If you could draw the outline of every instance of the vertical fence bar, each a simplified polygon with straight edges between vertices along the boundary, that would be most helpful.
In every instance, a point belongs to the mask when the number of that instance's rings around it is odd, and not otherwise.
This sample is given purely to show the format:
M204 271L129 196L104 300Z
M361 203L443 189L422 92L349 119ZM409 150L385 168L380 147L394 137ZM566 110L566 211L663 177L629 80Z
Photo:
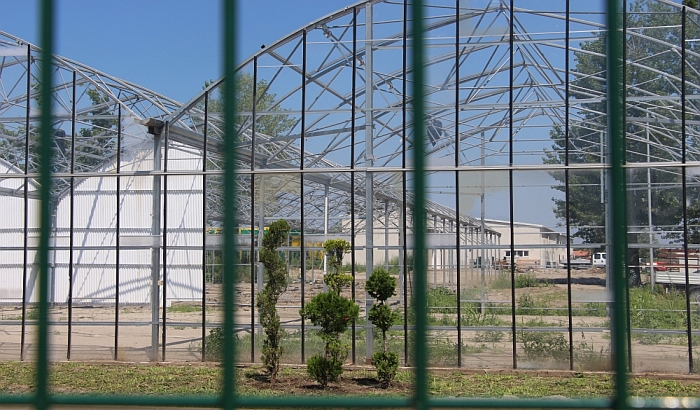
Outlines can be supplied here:
M115 323L114 346L114 360L118 359L119 322L120 288L120 238L121 220L120 216L121 212L120 206L121 186L121 179L120 175L121 169L122 130L122 107L120 101L118 107L117 139L116 182L116 235L115 242L116 246L115 251ZM73 89L75 93L75 84Z
M565 110L564 117L565 159L564 157L565 169L564 174L565 192L565 218L566 240L566 256L567 266L566 270L567 280L567 300L569 345L569 360L570 370L574 370L573 343L573 317L572 306L571 265L570 261L571 253L570 207L569 176L569 123L570 119L569 115L570 101L570 82L569 78L570 68L570 44L570 0L566 0L565 47Z
M162 362L166 360L167 308L167 271L168 267L167 260L167 254L168 246L167 242L168 220L167 216L168 208L168 173L169 147L169 123L166 121L163 128L164 139L164 148L163 170L164 174L162 178L163 183L162 198L162 232L161 236L162 240L162 308L161 358Z
M459 166L460 143L459 134L459 115L460 93L460 55L459 48L460 38L459 34L460 20L460 1L456 0L455 9L455 156L454 161L455 169L455 203L456 225L456 269L457 275L456 279L457 313L457 368L462 367L462 342L461 309L461 280L460 237L460 218L459 171L457 170Z
M301 288L301 308L304 309L305 305L304 296L305 298L305 280L306 268L305 263L306 259L305 250L305 218L304 183L305 147L306 103L307 47L307 32L305 28L302 32L302 68L301 75L302 79L301 90L301 114L300 123L301 127L300 134L300 168L301 172L300 199L300 210L301 230L300 234L301 242L301 262L302 266L301 271L302 275ZM301 320L302 335L301 342L301 362L305 363L305 331L304 318L302 315ZM313 276L313 257L312 255L312 278Z
M40 88L41 128L39 149L40 167L40 173L39 177L41 201L40 210L40 238L38 254L39 268L38 292L39 296L39 326L37 338L36 388L35 405L37 409L48 409L50 401L49 389L48 348L48 299L49 249L51 214L50 216L51 194L52 131L51 120L52 71L54 28L54 2L50 0L42 0L41 7L41 44L43 51L41 66Z
M415 201L414 205L415 237L414 266L414 293L416 319L415 352L415 392L414 397L416 409L428 409L427 361L427 301L426 288L427 284L426 269L426 201L425 154L424 138L425 134L424 79L424 41L423 0L413 0L411 5L412 23L411 29L412 47L413 86L412 93L414 113L414 142L413 146L414 178L414 189Z
M206 281L207 259L207 194L207 152L208 122L209 91L207 90L204 95L204 113L203 136L203 162L202 169L203 173L202 178L202 212L203 218L202 225L202 296L201 300L202 306L201 353L201 360L206 361L206 300ZM212 265L214 259L212 256ZM213 279L213 270L211 276Z
M686 14L687 6L683 5L681 12L681 29L682 33L681 38L681 109L682 114L681 119L682 157L681 161L683 165L681 174L682 180L682 209L683 231L684 265L685 273L686 301L687 333L689 363L689 372L694 373L693 347L692 332L692 321L690 301L691 296L689 278L689 251L688 246L689 240L687 200L687 169L685 165L687 157L686 146L686 50L686 37L687 31Z
M71 137L70 184L69 215L69 249L68 284L68 321L67 350L66 359L71 360L72 336L73 302L74 259L73 257L74 243L74 213L75 179L73 175L75 171L75 145L76 123L76 72L74 69L72 77L71 125Z
M303 310L305 306L306 257L305 234L304 231L305 223L304 212L303 212L305 203L304 198L304 174L300 172L300 251L300 287L301 309ZM300 322L301 335L301 363L305 363L305 319L303 315L300 317L301 323Z
M29 146L30 142L31 92L31 66L32 62L31 51L31 46L27 44L27 73L26 96L26 108L24 158L24 176L23 183L24 187L23 196L23 261L22 288L21 324L20 347L20 360L24 362L25 356L26 322L27 289L26 291L28 262L29 262L28 249L29 243L28 239L29 235L29 226L28 212L29 207L28 186L29 179L27 175L29 172Z
M408 0L404 0L403 5L403 28L402 51L402 135L402 212L403 251L404 280L403 287L403 302L404 344L404 361L405 365L409 365L409 346L408 323L408 289L409 277L407 236L407 178L408 174L406 170L407 158L407 111L406 107L407 101L407 72L408 60L407 49L408 27Z
M254 227L255 217L255 176L254 172L255 168L256 134L257 120L257 91L258 58L256 55L253 60L252 111L251 128L251 161L250 165L251 177L251 188L250 237L251 241L250 250L250 284L251 298L250 307L251 311L250 320L251 344L250 359L251 363L255 361L255 305L256 296L255 287L255 260L254 256L255 248L255 231ZM263 200L265 192L261 191L260 212L264 212ZM260 227L261 230L259 235L263 235L264 227ZM264 188L264 183L260 185ZM264 222L264 213L262 217Z
M355 279L356 273L356 265L355 260L356 252L355 247L356 243L355 232L355 172L353 172L355 168L355 135L356 119L355 115L356 97L357 54L357 15L358 17L357 7L353 7L353 21L352 33L353 37L352 52L351 108L351 134L350 157L350 180L351 190L350 194L351 244L351 273L352 277L351 300L356 301L356 283ZM352 347L352 363L356 365L356 320L353 320L351 327Z
M515 53L514 44L514 31L515 27L514 20L514 0L510 0L509 43L509 148L509 191L510 245L511 259L510 263L511 285L511 303L512 349L512 363L513 369L517 369L517 343L516 320L516 301L515 282L516 262L515 258L514 209L514 182L513 177L514 151L514 129L513 124L514 116L513 112L514 98L514 65L513 61ZM482 144L486 143L482 137ZM482 153L484 148L482 145Z
M623 40L620 29L620 19L621 5L620 0L607 0L606 18L608 39L606 47L608 123L609 135L608 141L610 154L610 191L611 213L607 217L612 218L611 247L611 265L614 296L614 307L612 327L612 337L615 377L615 391L614 404L616 409L627 409L628 388L627 383L627 350L626 279L627 227L625 158L624 117L622 73L622 50Z
M626 139L626 123L627 95L625 86L627 83L627 72L626 68L627 62L627 47L626 43L627 35L627 0L622 0L622 56L621 55L623 67L621 75L622 93L621 97L623 114L622 135ZM631 333L629 330L626 335L627 345L627 355L628 371L632 373L632 342ZM625 280L625 299L627 302L625 306L627 329L631 329L631 323L629 307L629 281ZM629 262L627 254L625 252L625 261ZM639 264L639 259L637 256L635 264ZM625 271L626 277L630 274ZM626 152L625 157L624 161L626 161ZM604 148L601 145L601 150Z
M234 409L236 396L235 363L234 317L235 303L235 294L234 289L236 270L236 254L235 239L237 196L235 191L236 183L235 157L236 151L235 143L236 127L235 121L236 105L236 87L235 83L236 65L236 2L223 0L224 14L224 51L224 75L226 79L224 83L224 125L225 135L229 137L224 139L224 245L223 260L224 308L224 359L221 400L224 409Z
M255 266L256 265L255 256L255 241L256 237L255 218L255 212L256 208L255 203L256 186L255 181L255 174L251 172L250 191L251 200L250 223L250 248L249 246L250 256L249 266L250 272L250 293L251 291L250 318L251 346L251 362L254 362L255 342L255 289L257 274ZM261 189L260 212L264 211L263 200L262 200L264 193ZM260 183L261 187L264 187L264 183ZM261 179L265 177L262 174ZM258 235L262 235L262 233L258 233Z

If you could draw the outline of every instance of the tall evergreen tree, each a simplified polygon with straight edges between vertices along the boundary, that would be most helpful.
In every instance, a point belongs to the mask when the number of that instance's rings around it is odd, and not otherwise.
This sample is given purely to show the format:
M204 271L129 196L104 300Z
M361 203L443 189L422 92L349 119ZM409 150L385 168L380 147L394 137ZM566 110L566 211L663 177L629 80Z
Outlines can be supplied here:
M626 116L644 119L640 121L625 121L627 163L680 162L682 158L682 133L680 122L679 98L683 87L681 80L682 59L679 51L682 43L681 14L676 7L651 0L637 0L629 3L626 24L627 28L625 76L626 80ZM574 80L570 84L572 102L592 98L593 102L582 101L578 115L581 121L570 124L568 139L568 164L590 164L603 162L605 134L607 127L605 92L606 55L606 34L601 32L596 39L581 44L581 51L575 54ZM663 230L663 238L679 241L678 230L682 223L681 172L676 168L657 167L649 170L645 168L628 168L627 175L628 225L633 226L647 226L650 210L654 229ZM569 221L574 229L574 236L589 244L605 244L605 205L601 199L601 185L605 184L603 172L595 171L569 171ZM566 154L567 142L564 125L558 124L551 129L552 149L545 152L544 164L563 164L567 162ZM699 60L694 56L700 48L697 42L686 42L686 84L698 84L700 76L695 69ZM688 221L691 226L691 241L697 240L697 219L693 227L693 215L700 214L700 206L695 200L689 204ZM566 222L566 199L553 198L555 217ZM564 192L566 179L564 171L552 171L551 175L560 183L555 189ZM696 23L686 24L686 38L697 39L700 32ZM629 266L638 266L638 251L631 248ZM685 95L698 94L698 89L685 85ZM689 198L697 195L698 189L691 184L687 193ZM698 148L698 139L688 139L685 143ZM643 242L642 237L631 236L630 242ZM658 126L646 121L645 117L659 120ZM696 2L687 0L683 4L696 8ZM645 99L642 103L634 102L636 96Z

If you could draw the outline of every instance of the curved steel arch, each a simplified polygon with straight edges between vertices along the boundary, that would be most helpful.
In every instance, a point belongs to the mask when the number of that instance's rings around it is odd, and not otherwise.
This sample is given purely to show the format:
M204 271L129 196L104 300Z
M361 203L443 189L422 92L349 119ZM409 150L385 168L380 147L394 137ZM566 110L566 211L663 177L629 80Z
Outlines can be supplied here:
M57 137L56 196L65 195L69 177L102 176L122 148L114 145L117 126L136 150L149 151L151 138L138 120L154 119L162 122L169 147L206 158L207 169L178 170L170 175L205 176L207 197L204 223L218 223L221 195L219 184L223 138L234 138L238 147L240 225L265 225L270 218L287 218L309 236L363 234L364 243L354 248L364 248L368 275L374 263L372 241L384 231L398 236L397 244L384 243L376 249L406 252L410 247L411 203L411 150L413 139L410 93L412 68L407 64L410 47L405 1L362 1L307 25L244 61L238 72L253 79L250 98L261 102L244 107L236 121L240 128L236 136L224 136L220 79L184 105L140 87L63 58L56 57L55 117ZM603 11L590 2L549 1L544 11L536 0L518 0L516 9L506 0L430 0L426 8L427 104L429 181L433 200L427 204L431 234L436 234L430 250L478 250L485 257L484 249L503 250L497 229L487 226L483 212L478 218L462 210L463 196L484 196L489 188L483 174L508 173L509 205L514 208L513 172L540 170L550 174L567 171L604 173L607 166L604 145L606 122L604 49L592 46L604 34ZM697 33L700 26L698 12L665 0L643 0L649 15L665 16L664 24L633 17L626 21L626 68L636 76L628 82L626 99L630 173L638 169L685 175L685 170L700 166L698 135L700 129ZM33 80L41 50L5 33L0 33L1 76L0 125L3 161L32 176L35 168L31 154L36 105ZM655 186L659 189L684 187L682 202L692 199L685 187L698 188L698 175L689 173L686 180ZM66 134L75 121L77 154L72 158L66 154ZM557 147L549 131L562 126L565 143ZM628 190L651 190L651 177ZM553 163L543 159L549 154L568 159ZM121 110L128 123L115 124ZM451 234L454 242L439 242ZM578 64L589 64L586 70L575 68ZM512 212L508 225L514 231Z
M117 154L117 128L121 126L123 139L121 149L142 150L150 139L140 122L149 118L164 118L179 107L181 103L136 84L121 79L61 56L54 56L54 74L58 80L52 89L54 120L55 142L54 173L60 177L55 180L53 190L56 200L67 193L69 175L75 173L79 175L98 172L113 163ZM31 174L37 172L36 157L33 153L33 143L38 127L38 75L43 54L40 48L21 39L0 31L0 53L3 57L0 66L0 122L2 157L16 168ZM75 148L71 146L73 132L75 132ZM25 153L26 140L31 144ZM120 112L122 123L118 124ZM76 156L71 159L73 150Z
M484 1L472 8L469 1L454 2L428 1L427 31L429 76L426 91L430 130L427 150L434 171L473 170L482 166L496 168L542 166L544 153L553 149L548 130L569 120L568 127L591 131L571 137L571 149L597 157L599 166L606 166L599 141L591 142L605 129L605 72L583 73L571 68L579 58L604 60L604 55L585 46L603 33L602 11L591 5L573 4L570 16L565 13L565 2L554 2L549 11L527 8L528 1L511 11L507 0ZM412 143L412 119L400 117L410 101L405 98L412 69L400 57L411 50L405 44L403 2L365 0L317 20L251 56L240 65L239 73L254 76L262 87L255 92L275 97L261 110L239 112L241 167L255 173L306 171L322 185L324 178L344 192L349 192L349 179L322 177L321 169L331 173L353 170L359 187L365 187L365 170L373 174L373 190L384 192L387 200L398 203L403 200L396 188L400 177L375 174L380 170L401 172L405 169L405 156ZM682 144L661 144L661 136L677 138L681 99L676 95L660 95L645 84L629 84L628 125L652 133L649 141L642 131L627 136L634 143L652 147L649 160L680 162ZM166 118L169 122L188 130L201 129L203 97L219 93L223 77ZM647 48L660 45L666 52L677 53L681 46L654 32L661 28L627 26L628 44L642 43ZM671 84L680 82L680 70L666 73L658 68L654 56L636 54L630 45L628 67L660 76ZM291 128L274 136L252 129L253 122L281 113L295 120ZM685 109L689 116L699 115L696 97L700 89L696 76L685 80ZM209 147L219 146L222 137L220 117L209 115ZM680 13L681 5L668 1L658 1L659 13ZM698 144L686 144L685 160L695 161L699 158ZM439 204L431 202L429 212L455 219L454 211L439 210ZM692 120L687 130L689 142L698 139L698 128ZM688 9L689 21L697 21L698 11ZM697 49L686 49L687 58L698 58ZM294 215L299 203L294 201L287 214ZM460 214L467 225L478 222ZM366 199L355 204L363 209L370 201ZM373 89L369 106L366 89ZM365 195L366 190L356 189L357 195ZM564 67L568 56L569 71Z

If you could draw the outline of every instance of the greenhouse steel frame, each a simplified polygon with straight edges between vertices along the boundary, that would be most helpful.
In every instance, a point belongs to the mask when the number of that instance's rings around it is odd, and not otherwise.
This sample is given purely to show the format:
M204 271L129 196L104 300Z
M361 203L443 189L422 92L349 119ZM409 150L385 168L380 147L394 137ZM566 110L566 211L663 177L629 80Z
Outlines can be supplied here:
M684 336L683 371L694 372L697 298L692 291L694 262L699 260L697 201L700 173L697 50L699 11L666 0L608 1L606 6L568 1L500 0L362 1L310 24L235 65L234 2L225 2L225 75L185 104L53 54L53 1L43 0L42 48L0 32L2 98L0 102L1 196L3 208L0 249L0 281L11 284L21 275L19 293L4 288L0 302L21 305L21 321L0 320L5 329L21 327L18 359L37 359L37 394L0 398L0 403L34 404L39 409L54 404L180 405L233 407L290 406L289 399L236 397L234 372L235 356L234 332L250 337L250 361L257 361L255 296L265 277L255 255L266 226L275 219L288 219L296 236L283 249L300 299L287 299L280 309L299 309L320 288L311 282L324 271L319 242L344 237L353 245L347 262L354 279L350 296L367 311L373 301L359 290L376 266L396 267L404 325L396 326L405 364L416 367L415 396L395 399L295 399L294 406L417 407L664 407L662 400L627 398L626 379L637 355L649 360L633 335ZM66 359L72 359L73 326L112 327L110 358L120 358L120 327L150 326L149 360L164 360L174 344L167 335L193 323L201 330L196 355L206 360L207 329L223 326L225 346L222 396L207 398L116 397L86 398L49 394L48 361L63 356L49 340L49 328L67 328ZM566 354L551 365L573 369L587 357L577 356L575 333L593 335L616 378L616 396L610 400L532 401L428 398L429 348L443 338L454 350L450 364L461 368L473 353L464 342L466 333L509 333L509 354L493 354L494 367L521 368L529 355L522 340L537 334L563 338ZM631 328L630 286L648 269L650 284L683 288L684 309L660 308L654 311L678 318L685 328ZM542 308L524 303L537 294L516 287L525 250L549 255L533 262L536 268L559 269L553 278L566 286L564 306ZM572 256L576 250L604 251L608 254L602 293L596 298L576 296ZM300 361L314 350L304 317L290 313L287 328L300 335ZM82 304L114 306L113 320L75 320L74 308ZM201 303L200 321L172 321L168 315L171 302ZM369 321L352 327L352 362L362 362L356 346L362 336L367 359L374 345ZM214 323L207 288L217 273L222 277L223 309ZM539 240L525 235L519 226L553 204L552 221L539 224ZM129 304L150 306L150 321L124 323L119 308ZM534 309L563 309L560 322L524 323ZM575 324L579 310L604 311L610 324ZM456 296L455 306L428 306L428 295L441 289ZM36 351L26 352L28 326L36 326L39 336ZM659 273L676 268L683 282L664 282ZM573 214L604 210L601 224ZM234 320L234 310L247 308L251 321ZM62 305L68 309L66 321L49 315ZM249 290L249 302L237 304L234 294ZM93 202L90 215L83 215L81 197ZM667 268L657 262L662 254L675 256ZM105 289L90 283L91 275L109 283ZM505 277L508 287L501 293L494 283ZM37 305L38 321L29 316L31 304ZM687 399L687 407L700 408L696 399ZM446 324L435 324L436 311Z

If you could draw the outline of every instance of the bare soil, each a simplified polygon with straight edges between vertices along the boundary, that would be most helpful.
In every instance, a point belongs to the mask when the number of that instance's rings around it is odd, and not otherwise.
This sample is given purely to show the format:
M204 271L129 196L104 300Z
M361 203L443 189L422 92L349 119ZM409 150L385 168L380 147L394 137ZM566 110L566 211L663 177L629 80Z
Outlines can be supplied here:
M220 285L207 285L206 312L201 311L201 301L173 302L166 310L165 358L162 350L163 326L158 335L160 346L155 353L151 347L151 311L149 306L120 306L118 327L114 324L116 312L114 306L73 306L72 323L69 330L67 305L58 305L51 307L50 320L54 323L50 329L50 359L57 361L70 359L77 361L114 360L126 362L147 362L153 359L171 362L201 362L201 338L222 322L222 298ZM507 369L512 367L512 344L507 326L500 340L489 340L483 331L463 330L463 367L475 369ZM31 360L35 357L36 328L30 314L24 328L24 350L22 344L21 306L0 306L0 361L19 360L23 351L24 359ZM605 317L574 316L574 346L583 347L590 362L581 369L604 370L609 367L610 336ZM687 345L668 343L645 345L633 340L633 370L641 371L688 373ZM516 304L524 294L535 300L546 300L548 307L563 307L567 305L568 280L566 271L557 269L536 269L517 274L530 274L546 286L515 289ZM279 309L283 324L291 327L300 325L299 310L302 298L307 301L316 294L323 291L322 272L317 270L307 274L307 282L302 285L298 277L291 278L288 290L280 298ZM605 270L597 268L571 271L572 300L575 306L593 302L603 303L608 299L605 290ZM257 316L251 308L252 295L259 289L248 283L236 284L236 322L243 324L257 323ZM512 302L510 289L496 289L492 286L500 272L491 272L484 277L486 285L485 302ZM456 271L428 271L428 287L445 287L456 291ZM569 364L549 361L526 361L518 347L519 368L567 369ZM462 289L480 289L482 281L481 269L463 269L461 281ZM364 297L365 272L356 274L355 297L364 313L366 305ZM434 331L428 336L433 340L444 340L448 345L457 343L455 331ZM564 313L560 316L547 315L540 318L554 326L568 328L568 317ZM402 308L403 295L399 294L389 301L395 308ZM301 355L293 352L288 355L288 363L301 363ZM526 321L537 317L518 316L516 326L526 326ZM456 366L456 358L448 362L433 362L434 366ZM365 363L364 350L358 353L358 363ZM250 361L251 354L243 351L241 361ZM203 313L206 313L206 328L202 329ZM259 352L253 352L253 358L259 361ZM162 310L157 313L161 321L163 316ZM70 332L70 351L67 345ZM352 296L349 289L345 296Z

